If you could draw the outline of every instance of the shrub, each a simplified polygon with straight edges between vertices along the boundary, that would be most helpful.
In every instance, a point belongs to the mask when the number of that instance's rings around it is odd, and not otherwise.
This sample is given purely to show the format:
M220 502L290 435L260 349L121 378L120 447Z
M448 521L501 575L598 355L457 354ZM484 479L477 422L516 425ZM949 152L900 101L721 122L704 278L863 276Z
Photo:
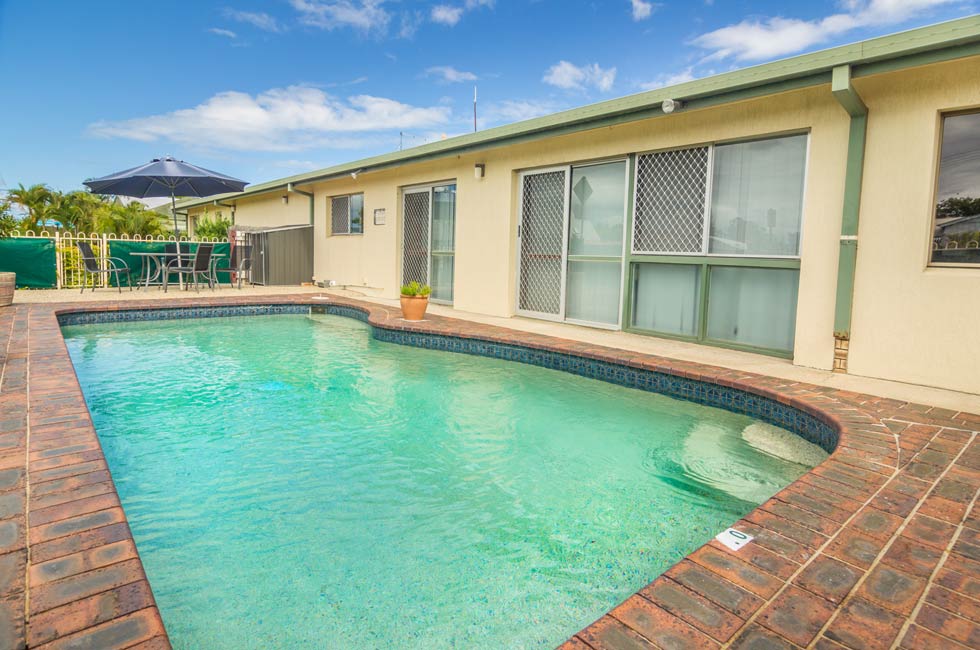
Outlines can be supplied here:
M401 287L401 295L409 297L428 297L431 293L431 287L428 285L420 285L417 281L413 281L407 284L406 284Z

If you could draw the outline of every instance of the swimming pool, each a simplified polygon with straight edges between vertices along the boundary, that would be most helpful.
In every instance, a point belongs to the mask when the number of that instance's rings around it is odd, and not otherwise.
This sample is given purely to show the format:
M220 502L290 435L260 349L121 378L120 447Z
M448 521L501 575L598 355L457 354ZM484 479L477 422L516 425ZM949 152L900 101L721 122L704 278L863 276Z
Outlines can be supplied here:
M554 647L809 468L762 452L791 437L744 416L532 366L382 343L372 338L367 324L336 316L286 315L68 326L63 331L163 618L175 647Z

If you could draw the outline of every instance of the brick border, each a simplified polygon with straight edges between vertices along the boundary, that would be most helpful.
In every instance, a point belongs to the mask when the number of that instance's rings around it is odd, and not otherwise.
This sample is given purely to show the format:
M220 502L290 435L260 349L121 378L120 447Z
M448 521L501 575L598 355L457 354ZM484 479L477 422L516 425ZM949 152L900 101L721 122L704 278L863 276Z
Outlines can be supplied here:
M774 401L813 416L837 431L839 443L830 458L735 524L756 539L736 553L712 540L565 643L563 649L615 650L621 648L861 648L980 647L980 511L976 504L980 479L980 416L459 320L433 316L421 323L405 323L398 310L336 296L324 301L293 295L76 304L18 305L0 312L0 647L166 648L170 646L64 344L57 316L97 311L102 319L114 312L261 305L329 305L363 315L381 338L412 344L449 339L517 348L719 386Z

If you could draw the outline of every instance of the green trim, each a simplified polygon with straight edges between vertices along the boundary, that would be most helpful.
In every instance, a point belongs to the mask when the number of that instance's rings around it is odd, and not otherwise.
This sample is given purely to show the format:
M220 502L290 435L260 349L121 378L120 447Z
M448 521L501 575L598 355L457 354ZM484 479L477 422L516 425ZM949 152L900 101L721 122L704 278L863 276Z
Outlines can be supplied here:
M621 262L623 258L619 256L609 256L587 255L566 255L566 261L571 262Z
M700 267L699 272L698 318L698 333L697 337L699 341L703 341L707 340L708 302L710 290L710 269L708 263L703 263Z
M850 119L841 222L841 234L838 263L834 319L834 337L850 337L856 267L861 196L868 116L866 107L851 84L851 69L845 66L836 70L833 88L834 95L849 114Z
M309 201L309 221L310 225L315 225L315 194L312 192L308 192L296 189L293 183L288 183L285 190L290 193L296 193L308 197Z
M832 76L832 92L835 97L848 113L852 117L866 116L869 111L861 98L851 84L851 68L848 64L833 69Z
M725 267L766 268L799 270L799 259L731 258L718 258L703 256L669 256L631 255L628 262L629 277L633 278L635 264L681 264L699 267L698 287L698 313L697 334L693 336L667 333L635 327L632 322L624 319L623 331L643 335L708 345L718 347L762 354L789 359L793 359L793 350L762 347L708 338L707 331L711 268L716 267ZM633 297L632 282L630 286L629 299Z
M777 258L712 256L698 255L659 255L633 254L629 256L630 263L661 263L695 265L751 267L756 268L777 268L800 269L800 258Z
M960 19L721 74L711 77L653 90L407 149L255 185L241 193L222 195L221 198L249 196L280 189L290 184L307 184L331 179L359 170L364 173L379 169L581 131L664 115L658 107L667 98L683 100L688 110L832 82L832 69L841 66L851 66L853 76L864 76L980 54L980 14ZM191 200L181 203L182 208L199 205L208 201Z
M622 275L623 281L621 303L621 328L625 329L631 326L632 310L632 286L633 282L631 258L629 252L632 248L634 211L635 207L635 182L636 154L632 153L628 155L627 166L627 195L626 216L624 232L624 253L622 261L623 267Z

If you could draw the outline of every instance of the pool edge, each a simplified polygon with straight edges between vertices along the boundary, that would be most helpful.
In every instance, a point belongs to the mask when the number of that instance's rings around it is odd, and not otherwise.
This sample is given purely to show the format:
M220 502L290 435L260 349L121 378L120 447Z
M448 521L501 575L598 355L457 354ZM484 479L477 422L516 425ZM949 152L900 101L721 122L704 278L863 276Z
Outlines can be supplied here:
M935 412L914 405L753 374L441 317L418 323L402 321L398 310L350 299L331 298L326 305L357 310L376 331L415 336L438 336L548 352L727 388L766 398L815 417L838 433L837 446L828 459L733 525L756 536L755 543L734 554L712 540L568 641L568 647L614 647L616 641L663 642L667 633L700 647L724 645L739 639L772 636L799 643L803 638L799 630L787 630L776 613L814 598L831 605L827 621L814 629L814 635L831 634L833 626L848 619L847 607L855 598L893 615L894 610L866 595L842 597L841 603L829 602L816 583L804 579L809 569L829 560L860 569L840 560L834 542L851 529L867 534L868 519L882 520L889 531L879 556L932 498L960 503L932 493L974 440L980 418L959 413ZM74 400L82 396L60 333L59 317L71 314L268 305L325 305L306 296L264 297L251 299L194 298L150 303L18 306L10 316L12 333L16 330L14 314L26 317L29 342L36 332L49 349L29 347L25 362L57 366L60 373L31 391L30 403L55 393ZM905 493L888 488L922 453L947 453L949 463L934 472L933 481L909 474L923 492L912 500L897 498ZM936 500L923 515L943 522L943 515L962 530L973 505L972 500L958 508ZM158 633L145 640L166 645L165 632L150 593L150 606L140 608L152 619L139 628ZM749 611L697 586L711 580L753 605ZM132 619L133 612L69 632L69 637L96 633ZM29 502L33 458L26 467L25 551L34 545ZM94 431L87 408L71 420L74 428ZM61 466L66 471L89 462L65 453ZM30 642L33 623L49 609L34 613L31 607L24 637ZM878 555L854 586L856 592L880 564ZM957 476L975 489L980 477L961 469ZM25 453L30 457L30 417L27 413ZM76 511L64 519L73 521L93 513ZM81 537L98 526L67 535ZM896 632L914 631L907 621ZM958 455L940 451L959 445ZM30 593L30 582L24 581L25 601ZM36 564L27 561L26 576ZM44 412L43 402L33 410Z

